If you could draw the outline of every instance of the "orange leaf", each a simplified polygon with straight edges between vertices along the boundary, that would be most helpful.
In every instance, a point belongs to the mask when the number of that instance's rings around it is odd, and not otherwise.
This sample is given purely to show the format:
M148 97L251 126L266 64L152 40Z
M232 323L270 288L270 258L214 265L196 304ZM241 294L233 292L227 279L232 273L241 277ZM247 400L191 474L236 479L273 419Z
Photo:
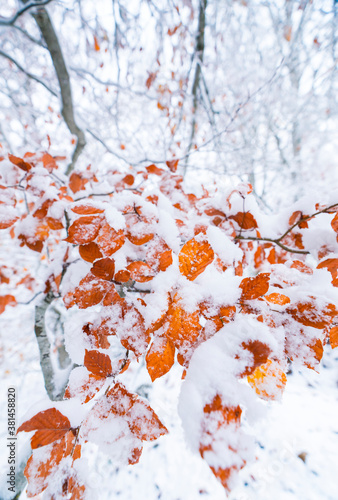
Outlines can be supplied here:
M182 275L186 276L191 282L199 275L204 272L205 268L212 263L214 258L214 254L213 250L208 241L198 241L194 238L185 243L179 254L179 268Z
M331 274L334 281L337 278L338 274L338 259L336 258L330 258L332 259L327 259L319 264L318 264L317 268L320 269L326 267Z
M280 305L284 305L290 303L290 298L282 294L276 293L272 293L270 294L265 296L265 300L273 304Z
M94 47L95 51L98 51L96 52L100 51L100 45L99 45L97 37L94 34Z
M267 362L256 369L253 374L248 376L249 385L254 388L256 392L262 399L269 400L279 400L281 397L284 391L287 379L285 373L281 369L279 363L275 361L269 360Z
M79 253L82 259L88 262L92 263L96 260L102 258L102 254L98 246L95 242L91 242L91 243L84 245L80 245L79 248Z
M333 229L337 234L338 232L338 214L337 212L331 222L331 225Z
M16 298L12 295L3 295L5 296L0 296L0 314L2 314L8 305L15 306L17 302L16 303Z
M109 296L113 293L117 293L113 285L107 281L103 280L99 280L89 272L80 282L78 286L75 290L68 292L63 298L66 308L70 308L76 304L81 309L87 308L99 304L104 298Z
M31 439L31 445L33 449L44 446L62 438L70 429L70 423L68 418L63 415L60 411L55 408L51 408L44 411L40 412L20 426L17 432L23 431L28 432L35 430L37 431Z
M84 365L90 372L99 377L104 378L112 376L112 366L110 357L107 355L95 350L89 351L85 349Z
M308 266L301 261L297 260L295 260L290 267L298 270L301 272L308 274L313 274L313 270Z
M180 302L175 300L169 308L164 326L165 330L165 334L173 343L180 352L181 354L185 354L193 345L197 340L203 327L199 324L199 310L192 313L186 312L183 306Z
M154 278L154 274L150 266L147 264L141 261L135 261L137 262L133 262L127 266L127 269L130 273L131 278L135 281L143 283L143 282L147 282L153 279Z
M107 280L109 281L113 279L115 270L115 264L114 259L106 258L102 258L104 259L96 260L92 268L91 269L91 273L97 277L101 279Z
M104 213L104 210L91 205L78 205L70 208L75 213L81 215L91 215Z
M79 191L84 189L86 184L90 181L89 180L83 177L84 176L80 173L73 172L70 177L69 182L69 187L73 193L77 193Z
M1 216L0 225L0 229L6 229L14 225L15 223L18 219L18 217L14 217L2 214ZM3 216L5 215L5 217Z
M170 370L174 363L175 355L175 348L171 341L167 338L162 336L160 337L155 337L146 356L147 369L152 381L166 374Z
M247 212L243 213L244 212L238 212L237 214L229 217L229 219L232 219L236 221L240 227L240 228L245 230L248 229L252 229L257 228L257 223L255 219L251 213Z
M104 224L100 229L96 240L98 245L100 249L105 255L110 256L122 247L125 241L125 237L122 230L117 231L107 224Z
M93 241L96 237L99 231L102 221L101 217L97 216L85 216L77 219L72 223L68 230L68 236L65 240L71 243L80 245L87 244Z
M26 162L22 159L13 155L9 154L8 153L8 157L10 161L10 162L17 166L21 169L27 172L32 168L32 165Z
M333 326L335 327L331 328L329 335L330 339L330 343L332 348L333 349L337 347L338 347L338 326Z
M258 298L265 294L269 290L269 285L270 273L259 273L256 277L250 278L245 278L241 281L240 288L242 288L241 300L250 300Z

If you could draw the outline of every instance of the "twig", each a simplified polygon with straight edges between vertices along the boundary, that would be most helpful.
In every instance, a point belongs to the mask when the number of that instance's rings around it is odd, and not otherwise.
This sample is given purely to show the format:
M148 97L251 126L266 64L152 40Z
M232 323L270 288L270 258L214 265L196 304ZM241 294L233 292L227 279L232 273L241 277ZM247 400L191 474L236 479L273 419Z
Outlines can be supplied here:
M16 65L16 67L28 77L31 79L44 86L53 96L58 97L58 94L51 89L45 82L35 75L34 75L25 69L14 59L8 54L0 50L0 55L6 58Z
M35 7L39 7L44 6L51 2L53 0L45 0L43 1L30 3L26 5L16 12L16 13L12 18L8 19L0 19L0 26L12 26L20 16L30 9Z

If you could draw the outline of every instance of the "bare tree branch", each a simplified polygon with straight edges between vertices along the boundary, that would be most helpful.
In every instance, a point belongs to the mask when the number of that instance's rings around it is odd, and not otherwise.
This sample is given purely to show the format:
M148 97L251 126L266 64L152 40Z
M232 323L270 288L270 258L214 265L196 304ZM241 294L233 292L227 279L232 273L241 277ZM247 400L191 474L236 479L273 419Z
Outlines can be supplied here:
M0 50L0 55L6 58L14 64L15 64L18 69L31 79L44 86L53 96L58 97L58 94L52 90L49 86L38 77L35 75L26 70L14 59L8 54Z
M38 26L45 41L51 57L58 80L60 88L62 106L61 113L70 132L77 137L77 144L72 156L71 162L68 166L66 173L68 176L74 168L77 160L86 145L85 135L83 131L77 124L75 118L70 79L59 41L53 25L46 8L40 8L37 12L32 14Z
M8 19L0 19L0 26L12 26L20 16L30 9L36 7L40 7L46 5L52 1L53 0L44 0L40 2L33 2L26 5L16 12L16 13L12 18Z

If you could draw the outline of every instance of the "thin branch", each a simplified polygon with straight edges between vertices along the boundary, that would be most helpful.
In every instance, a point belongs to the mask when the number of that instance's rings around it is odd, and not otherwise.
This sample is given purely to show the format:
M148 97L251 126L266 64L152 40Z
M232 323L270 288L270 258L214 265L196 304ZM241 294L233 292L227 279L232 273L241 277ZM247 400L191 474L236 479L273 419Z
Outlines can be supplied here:
M308 254L311 252L304 250L298 250L287 247L281 243L280 242L279 240L269 238L265 238L261 237L261 238L258 237L242 236L239 235L235 237L235 240L241 240L260 241L264 241L273 243L285 250L291 253L304 254Z
M53 0L45 0L43 1L30 3L26 5L16 12L16 13L12 18L8 19L0 19L0 26L12 26L20 16L30 9L36 7L41 7L46 5L52 1Z
M327 213L332 209L336 207L338 207L338 203L337 203L330 205L330 206L316 212L311 215L303 217L302 217L290 227L288 229L283 235L279 237L277 241L281 241L286 236L297 226L301 223L311 219L312 218L322 213Z
M338 207L338 203L335 203L316 212L308 216L302 217L296 222L292 225L279 237L275 239L263 237L240 236L241 234L235 237L236 240L264 241L275 244L286 251L291 253L304 254L309 254L310 252L306 250L298 250L290 248L281 243L281 242L294 228L320 214L325 213L329 213L333 208Z
M51 89L47 84L40 79L40 78L26 70L14 59L8 54L0 50L0 55L6 58L16 65L16 67L28 77L31 79L44 86L53 96L58 97L58 94Z

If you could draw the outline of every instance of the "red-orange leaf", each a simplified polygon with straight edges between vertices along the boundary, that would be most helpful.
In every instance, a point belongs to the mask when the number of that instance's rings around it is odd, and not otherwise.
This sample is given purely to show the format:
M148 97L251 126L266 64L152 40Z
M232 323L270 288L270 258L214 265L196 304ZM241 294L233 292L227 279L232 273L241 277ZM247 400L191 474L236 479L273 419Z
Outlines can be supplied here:
M321 262L317 267L318 269L325 268L331 273L333 281L334 280L335 281L338 276L338 258L332 258L330 259L325 259L327 260ZM336 286L335 284L334 282L334 286Z
M251 340L242 343L242 347L253 355L253 360L252 364L246 367L245 371L241 373L241 376L250 375L254 372L256 368L263 364L267 362L268 357L271 352L270 348L264 343L258 340Z
M178 160L174 160L166 161L166 164L171 172L176 172L178 166L179 160L177 159Z
M164 173L164 170L160 168L156 167L157 166L153 164L145 168L149 174L154 174L160 176Z
M338 347L338 326L335 326L331 328L329 335L330 340L330 344L332 348L333 349L337 347Z
M338 214L337 212L331 222L331 225L333 229L337 234L338 232Z
M99 247L95 242L91 242L91 243L84 245L80 245L79 248L79 253L82 259L88 262L92 263L96 260L102 258L102 254Z
M0 229L6 229L12 226L18 219L18 217L14 217L14 219L11 215L9 218L6 214L5 218L2 214L2 217L0 221Z
M9 295L0 296L0 314L4 312L5 309L7 305L15 306L17 302L16 303L16 298L12 295L11 295L7 294Z
M102 219L98 216L85 216L77 219L72 223L68 230L68 238L65 240L71 243L80 245L87 244L93 241L96 237L99 231L101 225Z
M247 212L243 213L244 212L238 212L237 214L229 217L229 219L232 219L236 221L240 227L240 228L245 230L248 229L252 229L257 228L257 223L255 219L251 213Z
M32 168L32 165L26 162L22 159L13 155L9 154L8 153L8 157L10 161L10 162L17 166L21 169L27 172Z
M291 315L294 319L305 326L309 326L320 329L323 329L331 323L333 318L337 313L335 306L332 304L327 304L324 308L318 309L316 303L309 301L303 303L299 302L296 306L286 309L286 312Z
M256 277L250 278L245 278L241 281L240 288L242 288L241 300L250 300L258 298L262 296L267 292L269 288L269 284L270 274L268 273L259 273Z
M119 270L115 275L115 281L121 283L125 283L129 281L130 279L130 272L127 270Z
M114 259L111 259L107 257L96 261L91 269L91 273L97 277L101 279L107 280L109 281L113 279L115 270L115 264Z
M213 250L208 241L198 241L194 238L185 243L179 254L179 268L182 275L186 276L191 282L199 275L204 272L206 267L211 264L214 258L214 254Z
M147 369L152 381L166 374L170 370L174 363L175 355L175 348L171 341L167 338L162 336L160 337L155 337L146 356Z
M90 372L99 377L104 378L108 377L112 375L112 366L110 357L107 355L95 350L89 351L85 349L84 365Z
M68 418L63 415L60 411L55 408L51 408L44 411L40 412L20 426L17 432L25 431L28 432L35 430L37 431L31 439L31 445L33 449L44 446L62 438L70 429L70 423Z

